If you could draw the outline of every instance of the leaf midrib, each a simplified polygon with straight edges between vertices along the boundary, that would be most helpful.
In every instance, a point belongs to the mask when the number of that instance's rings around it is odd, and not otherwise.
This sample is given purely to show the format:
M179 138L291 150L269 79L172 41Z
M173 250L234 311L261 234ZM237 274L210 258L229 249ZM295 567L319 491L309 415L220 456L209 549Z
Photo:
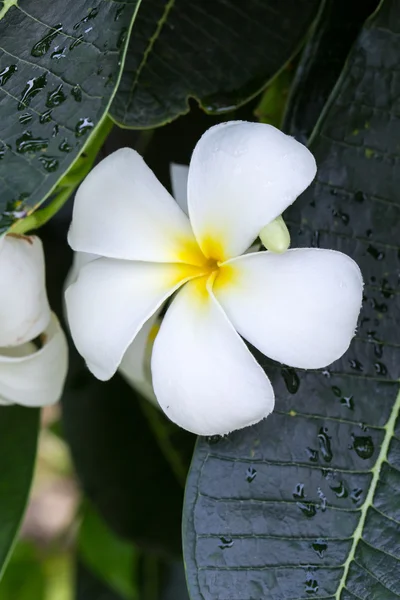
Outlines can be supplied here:
M387 458L389 446L394 434L398 413L400 409L400 391L399 391L390 415L386 424L383 429L385 429L385 434L376 463L371 470L373 475L367 496L363 505L360 510L360 518L353 536L353 542L347 559L344 565L344 571L337 591L335 597L336 600L340 600L341 594L345 587L351 563L355 560L355 554L357 546L362 537L368 510L373 504L373 500L380 477L381 467Z

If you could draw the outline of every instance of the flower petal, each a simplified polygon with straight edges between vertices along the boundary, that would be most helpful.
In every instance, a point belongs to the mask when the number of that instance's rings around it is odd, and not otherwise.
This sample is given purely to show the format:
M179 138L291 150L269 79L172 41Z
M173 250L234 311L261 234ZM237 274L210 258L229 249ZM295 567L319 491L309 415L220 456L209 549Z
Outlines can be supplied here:
M55 403L61 396L68 366L68 348L65 336L55 315L53 313L49 326L42 335L43 345L39 351L34 344L29 342L17 347L0 349L0 404L16 403L26 406L43 406Z
M123 148L110 155L99 163L86 178L78 190L74 205L73 218L68 238L70 245L74 250L113 258L162 262L192 262L196 264L203 259L197 245L188 219L171 196L160 183L138 153L130 148Z
M170 163L170 175L173 195L176 201L185 214L188 214L187 188L189 169L188 165L183 165L175 163Z
M161 407L171 420L187 430L200 435L224 434L254 424L268 415L274 407L274 395L271 383L233 328L215 299L206 291L204 278L200 278L186 284L179 292L167 312L155 341L152 356L152 370L154 391Z
M267 124L240 122L229 122L212 127L206 132L196 146L190 164L188 183L188 201L190 220L197 239L206 256L221 260L240 255L249 247L264 226L281 214L310 184L316 173L315 159L308 149L293 138Z
M143 326L130 345L124 355L121 363L119 367L119 371L133 388L140 392L145 398L158 407L152 384L150 364L150 360L151 352L154 341L159 329L159 315L160 311L156 311Z
M362 300L363 283L361 273L356 263L349 257L339 252L321 249L294 249L280 255L264 252L244 256L229 262L222 268L213 288L215 294L229 318L239 333L268 357L290 366L304 368L322 368L341 357L348 348L355 331Z
M186 265L139 262L100 258L91 262L80 270L77 281L68 288L65 295L68 320L72 337L79 352L85 359L89 368L98 379L107 380L115 373L125 352L146 321L169 296L185 281L198 274L199 268Z
M38 336L46 327L50 320L50 310L47 298L45 284L45 268L42 244L39 238L35 236L27 236L5 235L0 241L0 346L10 346L24 343Z

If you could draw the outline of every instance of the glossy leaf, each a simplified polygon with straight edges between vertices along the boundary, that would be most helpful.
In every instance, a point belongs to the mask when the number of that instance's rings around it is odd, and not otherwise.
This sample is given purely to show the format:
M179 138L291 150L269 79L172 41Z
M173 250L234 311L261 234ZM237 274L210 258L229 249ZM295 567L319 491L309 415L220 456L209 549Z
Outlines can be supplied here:
M342 250L357 260L365 277L365 297L356 337L346 355L323 372L301 372L262 360L276 391L276 411L262 423L221 439L199 439L187 485L183 523L185 553L191 600L257 599L286 600L313 598L332 600L396 600L400 589L400 396L399 392L400 358L398 316L400 299L398 278L400 210L399 198L400 174L398 167L400 121L395 90L399 87L400 25L400 0L384 0L378 13L364 26L310 144L319 166L316 182L288 211L293 246L317 246Z
M0 5L0 231L41 203L54 189L59 180L75 161L106 113L117 85L124 57L125 40L140 0L127 0L116 3L105 0L85 0L71 5L60 0L49 2L37 2L33 0L4 0Z
M26 408L18 406L0 406L0 413L0 546L0 575L1 575L9 559L25 508L31 484L36 454L37 440L39 428L39 409Z
M129 44L127 59L119 88L111 108L111 113L116 122L124 127L141 128L159 126L189 111L189 98L196 98L207 112L216 113L232 110L258 93L285 64L297 50L317 13L320 4L319 0L289 0L283 4L275 0L264 2L253 0L244 3L240 0L215 0L206 4L198 0L157 0L141 4Z

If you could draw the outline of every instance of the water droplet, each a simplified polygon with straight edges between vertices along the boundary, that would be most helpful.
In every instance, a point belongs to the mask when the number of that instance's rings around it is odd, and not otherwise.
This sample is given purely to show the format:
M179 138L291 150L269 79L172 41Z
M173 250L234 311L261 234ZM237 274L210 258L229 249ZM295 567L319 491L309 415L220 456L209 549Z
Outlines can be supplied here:
M217 444L221 440L223 436L219 435L213 435L211 436L206 436L206 439L208 443L212 445Z
M303 499L305 496L304 488L304 484L302 483L298 483L296 486L294 491L293 492L293 497L296 499Z
M66 56L65 54L66 48L65 46L61 48L58 46L57 46L51 55L51 59L58 60L62 58L65 58Z
M333 482L330 486L331 490L334 492L337 498L347 498L348 496L348 492L342 480L338 482Z
M318 451L308 447L307 446L306 450L308 457L311 462L318 462L319 456Z
M126 40L127 32L127 28L122 28L117 41L116 46L119 50L123 46Z
M3 86L17 70L17 66L15 65L11 65L6 67L0 72L0 86Z
M71 152L73 148L72 147L68 142L68 138L64 138L62 142L61 142L59 146L59 150L63 152Z
M104 87L106 87L112 83L114 79L114 76L112 72L111 74L109 74L104 84Z
M325 462L331 462L333 455L332 455L330 438L327 434L327 429L321 427L319 431L318 436L319 447L322 455Z
M0 143L0 159L1 161L4 157L6 153L7 149L7 145L5 143L1 142Z
M317 593L319 589L319 585L317 580L311 576L308 576L308 577L305 583L305 592L309 594L313 594Z
M56 37L63 29L61 24L57 24L52 28L50 32L46 35L33 46L31 50L31 54L35 57L41 57L45 55L48 51L50 47L52 42Z
M341 404L343 405L350 410L354 410L354 403L353 396L351 396L345 397L345 396L340 399Z
M331 376L331 372L327 369L326 369L322 371L322 375L323 375L328 378L332 377Z
M384 256L385 258L385 253L382 251L380 251L371 245L369 245L367 249L367 252L375 259L379 261L383 260Z
M33 115L29 113L25 113L19 116L19 122L24 125L28 123L32 120L33 116Z
M246 472L246 480L250 483L255 479L257 472L253 467L249 467Z
M62 90L63 90L63 84L61 83L52 91L48 93L46 104L47 107L52 108L53 108L60 105L61 104L66 100L66 96Z
M220 538L221 544L219 544L219 548L223 550L230 548L233 546L234 542L231 537L222 537Z
M363 491L361 488L357 488L353 489L350 495L350 497L353 503L358 503L361 499L361 498Z
M86 133L94 127L93 123L90 119L86 118L81 118L78 122L75 127L75 133L76 137L80 137Z
M355 193L354 197L355 201L359 202L360 203L364 202L364 201L366 198L365 194L361 191L359 191Z
M38 160L40 161L47 172L53 172L57 170L59 166L59 162L57 158L49 156L40 156Z
M374 452L374 444L371 436L356 436L352 433L352 447L360 458L365 459L370 459Z
M288 390L291 394L295 394L298 390L300 385L300 380L296 372L293 368L289 367L285 367L281 369L281 373L285 383Z
M321 540L318 540L312 544L312 549L317 553L318 557L322 559L324 557L324 553L326 552L328 547L327 543Z
M88 22L89 20L93 19L98 15L99 11L99 7L94 7L96 8L92 8L86 16L73 26L73 29L76 30L83 24Z
M316 513L316 509L315 505L310 502L296 502L296 504L304 515L308 518L312 518Z
M386 376L387 374L387 367L381 362L375 362L374 365L375 370L378 375Z
M71 44L69 47L70 50L72 50L78 46L83 42L83 35L81 35L75 39Z
M325 495L322 491L320 487L318 487L317 491L318 495L321 500L321 505L320 505L322 512L325 512L327 505L327 499Z
M118 21L120 17L125 9L125 7L123 4L122 6L117 8L114 18L115 21Z
M342 393L339 387L335 386L332 386L331 388L333 392L336 395L334 396L341 397L342 395Z
M80 102L82 101L82 90L78 83L71 89L71 94L75 100L75 101Z
M362 363L356 359L349 359L349 363L352 369L353 369L360 372L364 371Z
M346 225L348 224L350 219L348 214L333 209L332 211L332 215L341 219L344 224Z
M52 119L52 110L48 110L41 114L39 121L42 125L43 124L50 122Z
M44 72L41 76L28 80L26 86L22 92L20 100L18 106L18 111L28 107L30 103L34 96L38 94L45 86L47 82L46 74Z
M22 153L35 152L47 149L48 145L48 140L40 138L34 138L31 131L25 131L21 137L16 140L16 148L17 152Z

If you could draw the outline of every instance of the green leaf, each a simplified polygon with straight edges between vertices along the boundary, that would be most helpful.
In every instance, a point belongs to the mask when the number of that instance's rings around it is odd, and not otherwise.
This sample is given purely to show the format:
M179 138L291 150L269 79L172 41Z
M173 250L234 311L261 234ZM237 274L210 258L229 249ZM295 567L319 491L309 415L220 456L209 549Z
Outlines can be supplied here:
M199 439L188 480L183 522L185 555L191 600L257 599L284 600L315 598L334 600L395 600L400 596L400 405L399 382L400 348L398 340L399 284L399 241L400 211L399 130L398 98L400 45L400 0L385 0L376 15L364 26L310 144L319 168L315 184L288 210L293 246L333 248L347 253L359 263L365 279L365 298L356 337L346 355L323 372L301 372L262 360L276 392L276 411L262 423L221 439Z
M24 512L31 484L36 454L40 410L15 406L7 407L1 406L0 411L0 543L0 575L3 573L11 552Z
M110 589L127 599L135 598L136 592L133 580L134 566L137 557L137 553L133 545L120 539L113 533L95 510L89 503L85 503L83 510L83 519L80 526L78 542L78 550L81 561L100 579L104 581Z
M85 147L106 114L118 83L125 53L125 38L131 27L140 0L127 0L116 3L105 0L84 0L72 6L62 0L38 3L34 0L7 0L0 5L0 231L8 228L17 217L30 212L48 196Z
M316 0L289 0L283 4L273 0L262 2L251 0L245 3L241 0L216 0L205 4L198 0L157 0L143 3L140 7L130 41L124 71L118 91L111 108L112 117L121 127L146 128L163 124L189 111L189 98L195 98L207 112L218 113L232 110L257 94L276 74L298 49L316 15L320 2Z
M46 583L44 570L36 549L30 542L22 541L17 544L0 583L0 598L3 600L44 600Z

